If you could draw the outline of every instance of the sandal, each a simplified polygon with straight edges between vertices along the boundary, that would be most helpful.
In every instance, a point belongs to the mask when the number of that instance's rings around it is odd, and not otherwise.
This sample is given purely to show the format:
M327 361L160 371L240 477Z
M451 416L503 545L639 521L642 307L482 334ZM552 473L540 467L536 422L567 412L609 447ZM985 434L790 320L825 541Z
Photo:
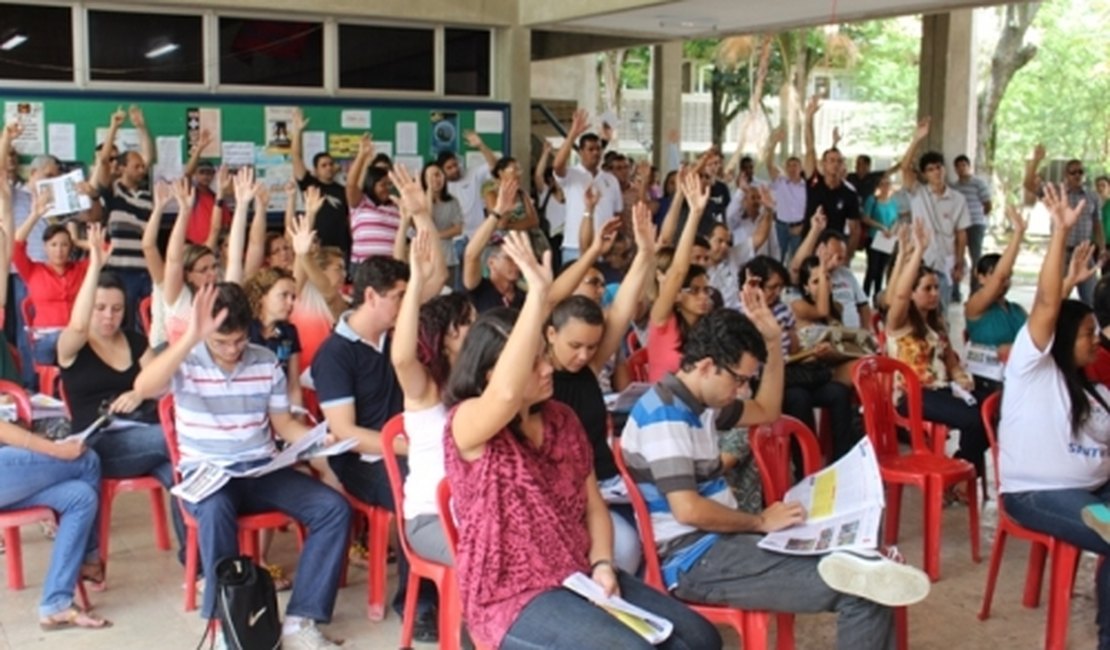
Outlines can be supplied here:
M39 621L40 628L44 631L55 631L74 628L89 629L104 629L112 627L112 623L106 619L94 616L76 607L70 607L69 609Z
M349 563L354 566L365 569L369 567L368 552L367 548L358 542L353 542L349 549Z
M80 573L80 579L88 584L95 591L103 591L105 588L105 573L106 571L104 563L100 561L86 563L81 566Z
M292 582L289 578L285 577L283 568L279 565L273 564L266 564L265 568L271 576L274 586L276 592L283 592L292 589Z

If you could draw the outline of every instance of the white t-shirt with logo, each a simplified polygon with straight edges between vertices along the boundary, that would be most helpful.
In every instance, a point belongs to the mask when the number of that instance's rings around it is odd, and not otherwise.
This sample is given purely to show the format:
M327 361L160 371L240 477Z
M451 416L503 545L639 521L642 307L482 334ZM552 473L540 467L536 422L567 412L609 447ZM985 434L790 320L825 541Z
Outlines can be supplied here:
M615 215L619 215L623 209L623 201L619 183L613 175L600 169L595 177L580 164L572 167L568 166L564 177L554 176L563 189L565 202L565 218L563 248L577 250L579 243L579 233L585 210L585 192L592 184L601 195L592 216L595 236L599 233L602 227Z
M844 327L857 329L865 326L860 322L859 305L868 303L868 297L863 291L858 280L852 272L847 267L838 267L829 274L830 286L832 297L838 304L841 310L841 321Z
M1027 325L1018 332L1006 368L999 429L999 464L1002 493L1067 489L1093 489L1105 484L1110 477L1110 415L1092 398L1088 397L1091 405L1090 415L1077 435L1073 435L1071 423L1071 403L1063 376L1050 354L1052 340L1042 352L1035 347ZM1110 390L1098 383L1095 388L1106 403L1110 405Z

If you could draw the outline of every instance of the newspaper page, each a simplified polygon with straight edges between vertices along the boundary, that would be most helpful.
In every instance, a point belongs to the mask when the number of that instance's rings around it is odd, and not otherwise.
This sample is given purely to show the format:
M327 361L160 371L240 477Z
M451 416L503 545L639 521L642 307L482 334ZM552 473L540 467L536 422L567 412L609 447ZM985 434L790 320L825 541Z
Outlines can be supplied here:
M834 464L804 479L785 494L783 500L800 502L806 510L807 519L804 523L766 535L758 545L764 549L788 554L805 555L825 554L837 550L861 550L878 548L878 532L885 503L882 480L874 449L866 436L853 449Z
M563 582L564 587L588 600L609 613L653 645L661 644L673 633L673 623L666 619L632 604L617 596L607 596L601 586L581 572L576 572L566 578Z
M52 217L74 213L90 209L92 200L78 189L78 185L85 180L83 171L78 169L68 173L52 178L36 182L36 191L47 196L46 200L49 207L45 217Z

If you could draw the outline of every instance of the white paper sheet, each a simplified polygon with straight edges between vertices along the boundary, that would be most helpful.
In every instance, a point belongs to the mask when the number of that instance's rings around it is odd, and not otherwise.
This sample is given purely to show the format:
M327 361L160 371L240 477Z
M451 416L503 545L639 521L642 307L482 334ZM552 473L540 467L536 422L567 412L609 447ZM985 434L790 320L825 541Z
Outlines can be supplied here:
M153 170L154 180L173 181L181 177L184 172L184 166L182 161L183 147L183 136L158 136L155 140L157 155L157 161Z
M46 152L46 131L44 107L43 102L30 102L8 101L5 104L4 124L17 120L23 128L22 133L12 142L12 146L20 155L40 155Z
M255 163L255 157L254 144L251 142L223 141L221 155L223 165L234 168L252 165Z
M305 167L310 171L314 170L313 159L317 154L327 151L326 133L323 131L306 131L302 133L302 154Z
M394 151L393 142L389 141L374 141L373 143L376 154L384 154L392 159L394 155Z
M424 165L424 159L419 156L397 156L394 160L394 165L402 165L407 168L408 171L414 175L419 175Z
M141 138L138 130L133 128L122 128L117 131L114 143L120 152L139 151L140 147ZM108 131L108 127L97 127L95 134L95 140L98 145L104 142L107 136Z
M396 151L398 155L412 155L417 153L417 149L418 127L416 122L398 122L395 126L395 139Z
M341 110L341 128L348 129L367 129L371 128L371 111L367 110Z
M475 113L475 131L480 134L485 133L493 133L500 134L504 131L503 116L503 112L499 110L477 110Z
M872 240L871 249L888 254L892 253L897 242L897 238L885 235L882 231L878 231Z
M48 125L48 153L63 161L73 161L77 159L76 146L76 126L72 123L53 123Z
M50 217L69 214L90 209L92 199L78 190L78 185L85 180L83 172L80 168L66 174L37 182L36 186L37 192L48 194L47 203L50 207L45 216Z

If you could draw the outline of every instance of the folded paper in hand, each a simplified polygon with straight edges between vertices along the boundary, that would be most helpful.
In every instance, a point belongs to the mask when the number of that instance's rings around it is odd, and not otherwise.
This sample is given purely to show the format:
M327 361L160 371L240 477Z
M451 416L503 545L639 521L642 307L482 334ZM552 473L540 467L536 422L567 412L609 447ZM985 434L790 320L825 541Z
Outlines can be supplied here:
M669 638L673 631L673 622L632 604L620 597L607 595L599 584L581 572L576 572L563 580L563 586L600 607L652 644L657 645Z

